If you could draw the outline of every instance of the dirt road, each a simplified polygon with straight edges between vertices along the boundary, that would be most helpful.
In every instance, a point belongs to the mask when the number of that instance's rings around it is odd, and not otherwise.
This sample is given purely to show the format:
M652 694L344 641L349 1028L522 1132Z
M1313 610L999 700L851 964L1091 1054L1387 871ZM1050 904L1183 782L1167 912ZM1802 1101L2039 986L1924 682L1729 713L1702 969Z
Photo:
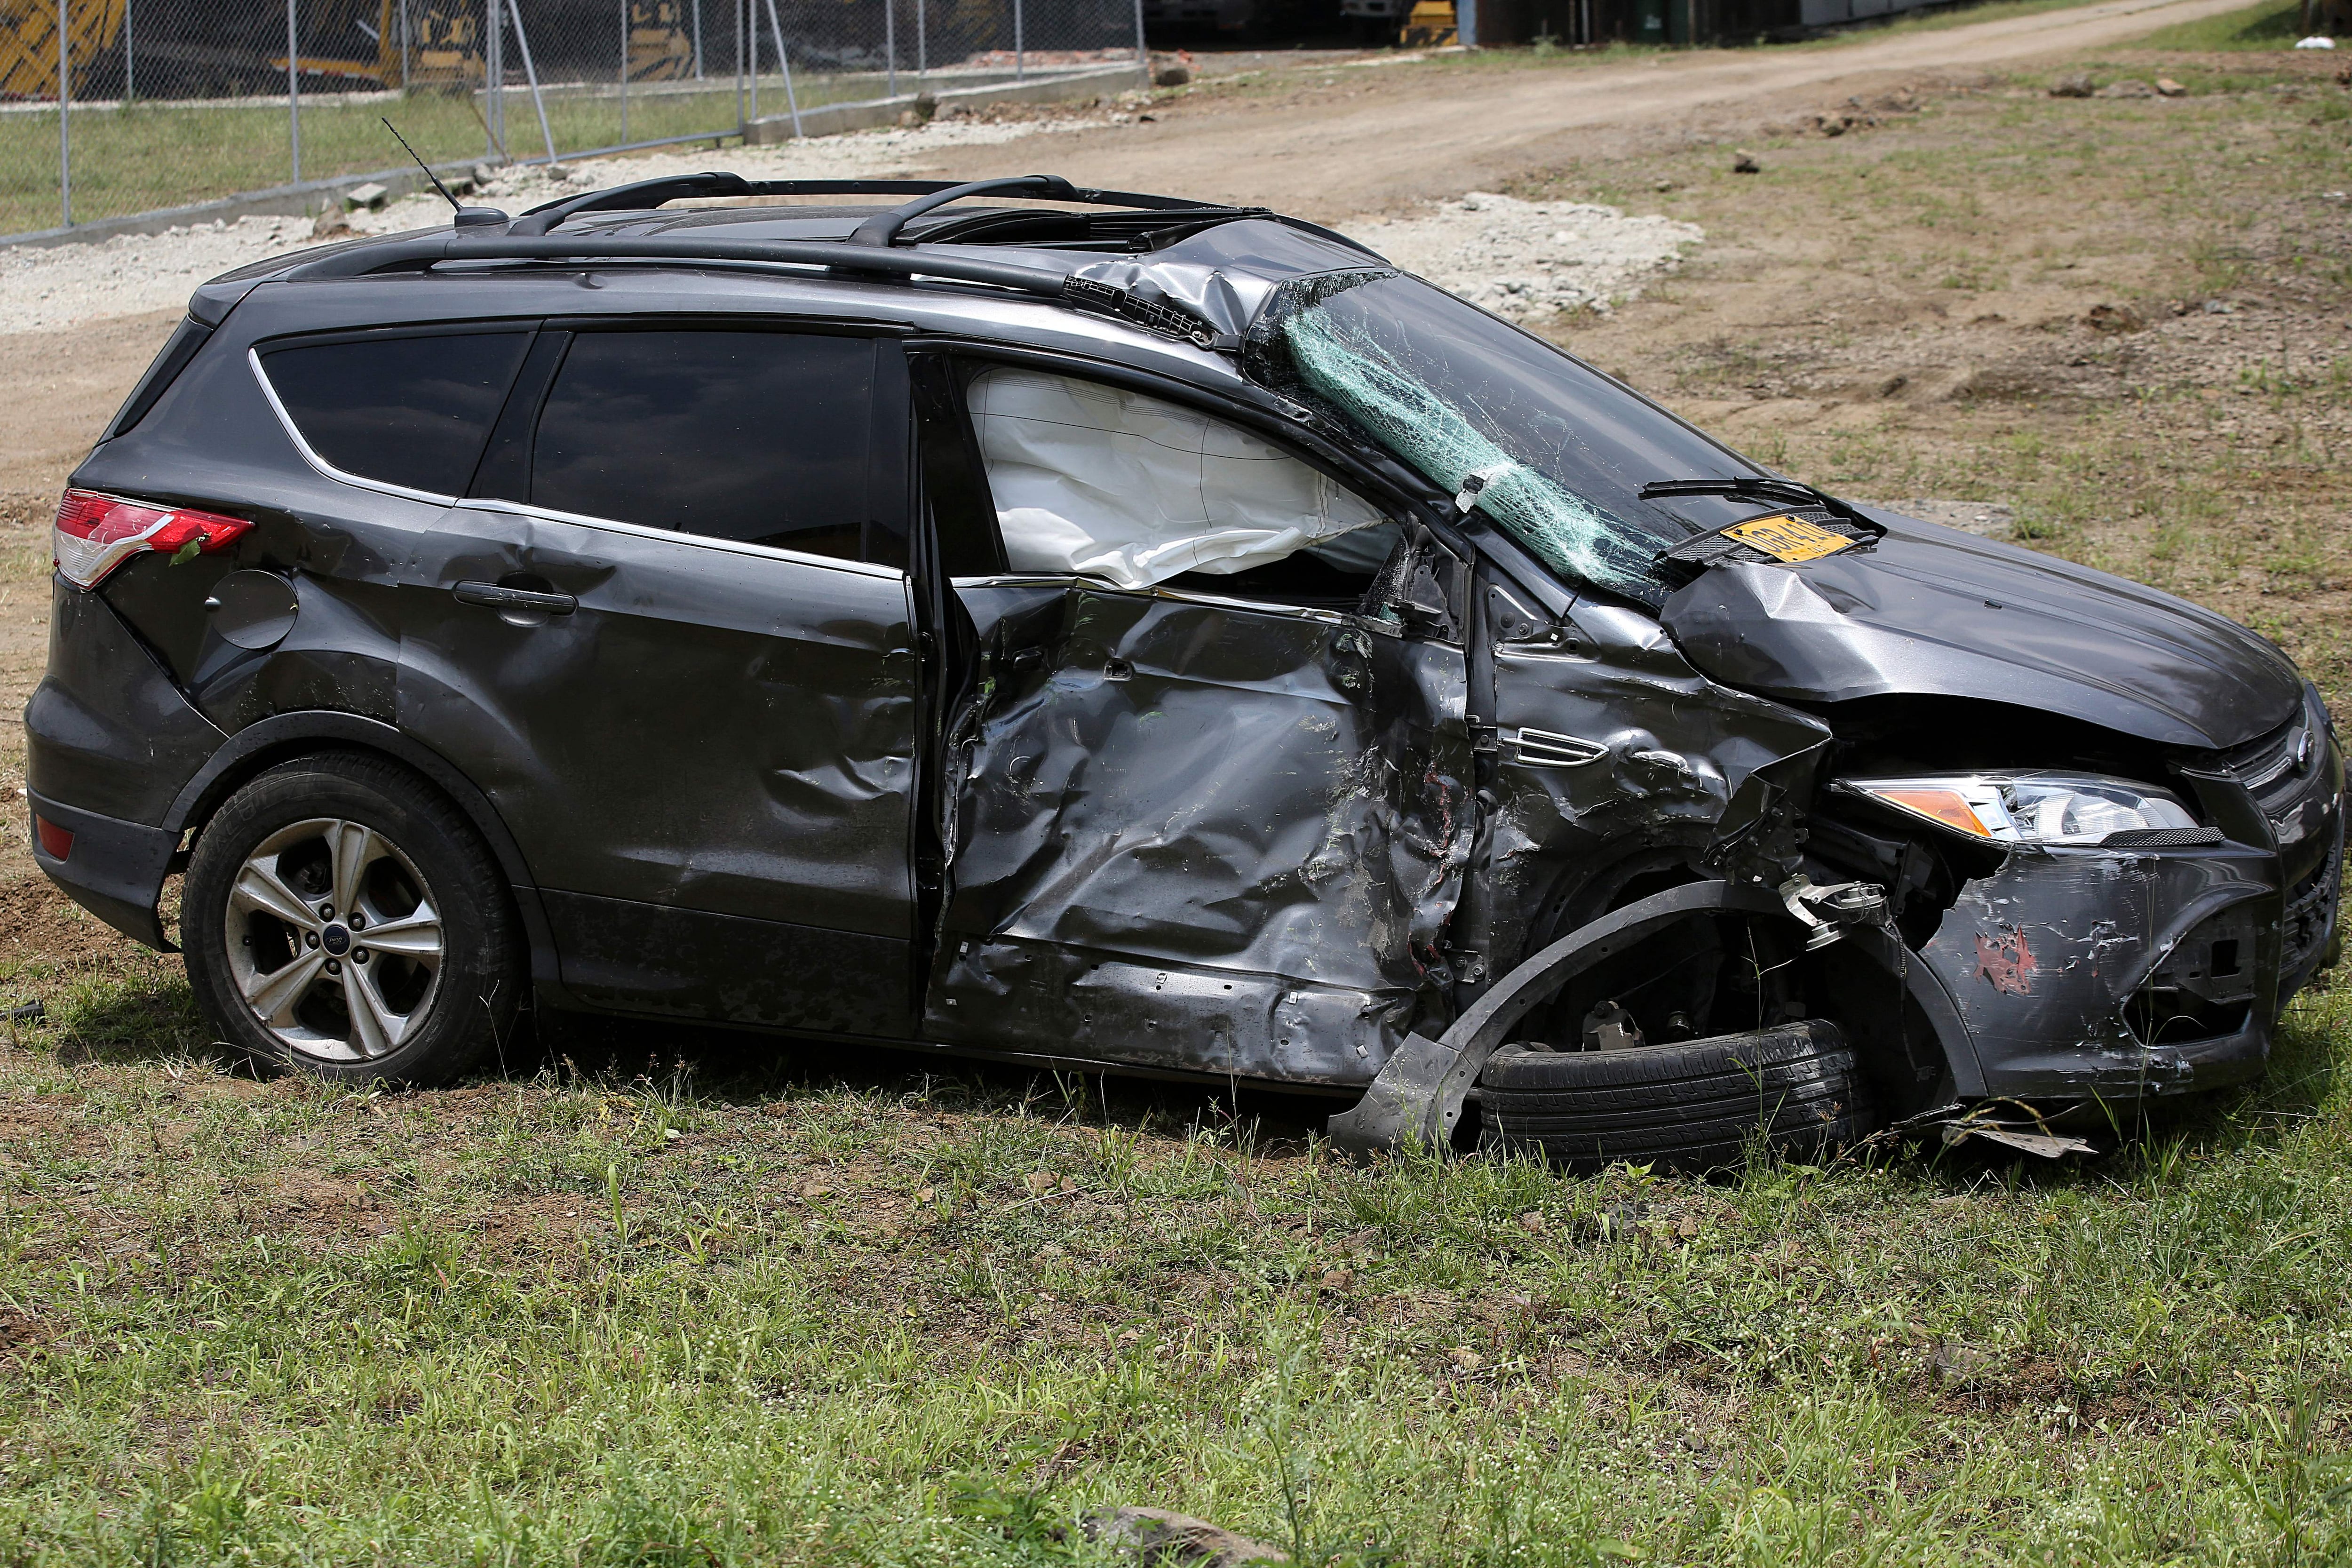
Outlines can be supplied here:
M1328 69L1302 90L1261 100L1213 100L1161 111L1157 121L1058 138L1053 145L1054 170L1083 183L1262 205L1326 222L1482 188L1572 153L1593 132L1680 121L1793 97L1818 99L1833 84L1849 92L1877 79L1923 72L1974 69L2108 46L2175 24L2241 8L2245 0L2113 0L2106 4L1815 47L1692 51L1625 66L1436 73L1391 67ZM1002 173L1007 149L969 149L946 161L950 173Z

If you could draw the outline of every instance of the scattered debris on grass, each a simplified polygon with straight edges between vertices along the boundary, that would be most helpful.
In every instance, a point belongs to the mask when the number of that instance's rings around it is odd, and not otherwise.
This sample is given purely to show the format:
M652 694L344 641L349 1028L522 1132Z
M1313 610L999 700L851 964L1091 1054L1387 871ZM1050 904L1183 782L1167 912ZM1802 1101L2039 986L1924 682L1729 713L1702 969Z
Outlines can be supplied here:
M1874 127L1882 123L1885 117L1917 113L1922 106L1917 89L1906 83L1866 98L1859 95L1849 97L1841 105L1800 117L1793 128L1797 133L1835 138L1854 130Z
M1197 1518L1156 1508L1129 1506L1087 1514L1080 1524L1088 1539L1117 1550L1126 1561L1160 1568L1229 1568L1244 1563L1288 1563L1287 1553Z

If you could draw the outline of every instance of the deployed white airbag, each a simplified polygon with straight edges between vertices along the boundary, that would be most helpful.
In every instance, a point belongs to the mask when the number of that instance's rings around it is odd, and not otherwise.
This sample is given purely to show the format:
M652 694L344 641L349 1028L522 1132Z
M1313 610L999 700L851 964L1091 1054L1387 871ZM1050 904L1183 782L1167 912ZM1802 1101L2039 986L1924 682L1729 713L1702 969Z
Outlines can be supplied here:
M974 380L968 399L1013 572L1083 574L1123 587L1142 588L1188 572L1230 574L1280 560L1295 552L1383 521L1378 510L1309 466L1231 425L1155 398L1089 382L1025 370L992 368Z

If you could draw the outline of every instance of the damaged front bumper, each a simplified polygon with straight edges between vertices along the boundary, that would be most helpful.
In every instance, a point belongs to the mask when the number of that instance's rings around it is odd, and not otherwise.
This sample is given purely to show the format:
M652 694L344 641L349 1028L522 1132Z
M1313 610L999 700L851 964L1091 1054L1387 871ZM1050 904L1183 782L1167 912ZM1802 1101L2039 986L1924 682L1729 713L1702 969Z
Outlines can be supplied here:
M2335 948L2345 828L2342 765L2330 737L2320 757L2306 759L2287 788L2263 791L2231 773L2183 773L2220 830L2217 842L2013 849L1993 873L1968 882L1918 955L1952 1000L1963 1037L1943 1041L1962 1096L2023 1100L2049 1110L2061 1104L2131 1103L2234 1084L2262 1071L2284 1004L2328 962Z

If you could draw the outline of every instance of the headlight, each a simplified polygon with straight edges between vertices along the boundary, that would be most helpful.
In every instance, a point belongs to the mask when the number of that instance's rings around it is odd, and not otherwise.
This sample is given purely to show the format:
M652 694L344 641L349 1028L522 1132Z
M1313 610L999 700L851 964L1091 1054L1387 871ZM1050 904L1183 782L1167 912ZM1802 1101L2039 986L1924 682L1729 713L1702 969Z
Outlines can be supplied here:
M1842 780L1843 785L1951 830L1982 839L2055 845L2095 845L2115 832L2137 829L2195 828L2199 822L2177 798L2163 791L2125 780L2038 772L2011 773Z

